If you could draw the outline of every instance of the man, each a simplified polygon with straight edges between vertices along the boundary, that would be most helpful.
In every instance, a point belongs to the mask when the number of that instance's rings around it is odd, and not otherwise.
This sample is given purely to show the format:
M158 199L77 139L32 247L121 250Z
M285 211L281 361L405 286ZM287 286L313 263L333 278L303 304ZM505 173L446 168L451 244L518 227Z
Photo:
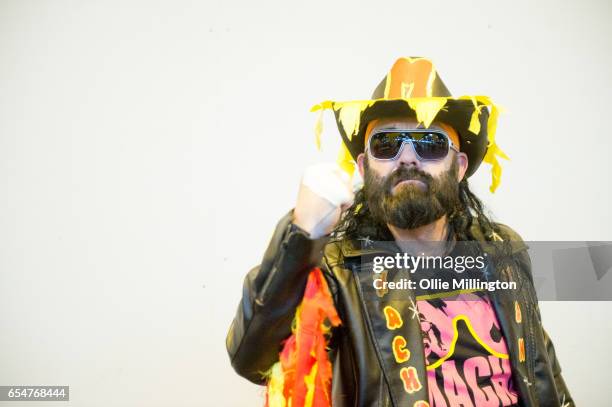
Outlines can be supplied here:
M241 303L226 342L233 366L243 376L256 383L265 383L264 375L278 361L282 343L292 334L291 327L311 269L317 265L321 269L342 324L333 328L328 346L333 368L331 404L337 406L574 406L564 382L552 343L542 328L526 248L519 236L508 227L491 221L485 214L480 200L468 189L467 177L474 173L483 160L493 165L493 189L499 182L500 171L496 156L503 156L494 139L496 107L487 97L452 98L429 60L422 58L400 58L376 89L371 101L325 102L318 107L333 109L345 147L357 164L365 185L353 196L347 182L334 173L304 177L295 209L280 221L261 264L247 275ZM372 273L372 262L388 253L387 246L380 242L391 242L399 253L416 258L425 254L454 261L464 257L460 242L477 242L476 257L491 259L485 268L471 268L466 274L517 283L518 289L493 292L481 289L425 289L417 284L401 291L388 284L405 280L439 282L443 272L437 269L428 275L392 269Z

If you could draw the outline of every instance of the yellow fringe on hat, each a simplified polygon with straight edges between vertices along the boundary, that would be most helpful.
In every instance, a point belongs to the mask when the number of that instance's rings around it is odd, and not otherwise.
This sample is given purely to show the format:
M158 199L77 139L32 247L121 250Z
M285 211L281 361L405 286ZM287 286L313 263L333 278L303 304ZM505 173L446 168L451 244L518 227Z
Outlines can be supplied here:
M438 113L444 109L448 100L471 100L474 105L474 110L471 117L468 131L478 135L481 129L479 116L483 108L490 107L490 113L487 123L487 131L488 147L483 161L491 165L491 181L490 190L493 194L501 182L502 168L498 158L509 159L496 143L495 135L497 127L497 121L500 111L500 107L494 103L486 96L462 96L457 98L451 97L434 97L399 99L393 100L404 100L413 111L415 111L417 120L427 128L431 125ZM373 100L361 100L342 102L325 101L312 107L311 112L320 111L315 128L315 140L319 150L321 145L322 123L322 112L327 109L339 111L339 120L346 135L349 140L358 132L361 114L369 107L379 101L388 101L388 99L377 99ZM351 177L354 171L355 162L343 142L338 158L338 163Z
M497 157L509 160L509 158L501 149L497 144L494 137L493 138L489 137L489 144L487 152L483 160L485 162L492 165L492 183L489 191L494 192L501 182L502 167ZM499 113L496 107L491 110L491 117L489 120L488 129L493 128L493 130L487 130L493 132L494 135L496 124L497 116Z
M355 162L350 152L344 143L342 143L340 149L339 154L338 152L337 162L340 166L349 176L351 180L355 170Z
M319 111L318 117L315 126L315 142L318 150L322 149L321 148L321 135L323 131L323 114L325 109L332 109L333 105L331 101L326 101L312 107L310 111L313 112Z
M439 112L447 103L447 98L443 97L429 97L425 98L411 98L406 100L412 110L416 112L416 118L418 122L423 124L427 128L430 126Z

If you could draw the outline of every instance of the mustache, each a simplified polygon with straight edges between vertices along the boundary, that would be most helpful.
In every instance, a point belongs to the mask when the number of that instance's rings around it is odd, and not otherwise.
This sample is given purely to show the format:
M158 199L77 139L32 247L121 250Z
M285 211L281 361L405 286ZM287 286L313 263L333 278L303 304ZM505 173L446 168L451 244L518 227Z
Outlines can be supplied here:
M386 183L386 187L392 188L399 183L403 181L414 180L423 182L428 188L433 180L433 177L427 173L419 170L413 167L407 168L409 167L401 166L387 177Z

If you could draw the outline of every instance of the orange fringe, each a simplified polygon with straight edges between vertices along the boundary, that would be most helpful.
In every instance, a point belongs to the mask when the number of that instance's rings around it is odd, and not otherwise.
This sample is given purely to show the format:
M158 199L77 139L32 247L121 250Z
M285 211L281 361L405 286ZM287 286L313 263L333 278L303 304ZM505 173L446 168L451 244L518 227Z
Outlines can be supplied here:
M266 388L266 407L331 407L331 390L332 366L327 353L327 340L326 336L330 330L330 326L339 326L341 322L334 305L332 297L326 282L320 269L315 267L309 275L306 287L302 301L296 312L292 334L284 343L280 356L280 360L273 368Z

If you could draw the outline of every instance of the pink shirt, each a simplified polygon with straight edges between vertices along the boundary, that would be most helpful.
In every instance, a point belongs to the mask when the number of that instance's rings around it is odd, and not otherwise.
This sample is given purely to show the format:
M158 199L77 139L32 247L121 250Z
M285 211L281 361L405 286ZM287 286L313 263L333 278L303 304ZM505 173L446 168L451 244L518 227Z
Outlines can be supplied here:
M518 402L518 396L512 381L511 367L508 357L508 350L494 310L488 297L484 292L461 293L450 297L444 293L417 297L417 303L423 336L428 378L430 407L515 406Z

